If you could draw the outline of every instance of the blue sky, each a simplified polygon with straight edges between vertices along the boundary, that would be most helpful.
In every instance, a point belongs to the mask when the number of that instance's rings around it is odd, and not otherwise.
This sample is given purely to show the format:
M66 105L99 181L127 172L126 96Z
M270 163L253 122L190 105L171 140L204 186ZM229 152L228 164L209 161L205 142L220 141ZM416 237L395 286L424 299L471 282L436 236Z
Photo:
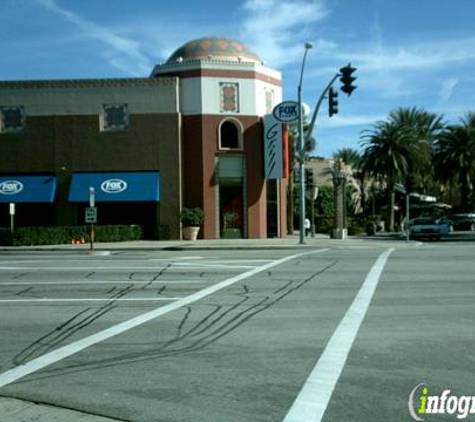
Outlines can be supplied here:
M250 46L267 64L283 72L284 100L295 99L305 41L312 41L315 47L309 51L304 74L303 99L313 109L322 90L339 68L351 62L357 69L357 88L350 97L340 93L338 115L328 118L326 102L322 106L314 134L319 145L314 154L329 157L340 148L359 148L361 132L387 116L390 111L399 107L417 107L444 115L446 121L454 123L468 111L475 111L475 34L475 2L471 0L237 0L216 1L97 0L0 0L0 80L136 77L148 76L154 65L165 60L177 47L194 38L211 35L235 38Z

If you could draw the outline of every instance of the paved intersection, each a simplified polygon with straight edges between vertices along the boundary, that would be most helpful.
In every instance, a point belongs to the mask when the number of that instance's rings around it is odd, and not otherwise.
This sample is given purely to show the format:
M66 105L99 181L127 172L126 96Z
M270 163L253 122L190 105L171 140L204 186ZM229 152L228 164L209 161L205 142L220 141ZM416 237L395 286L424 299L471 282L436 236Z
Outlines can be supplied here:
M335 385L325 385L328 398L321 415L300 420L352 421L409 420L407 399L411 388L423 381L438 389L448 385L461 394L473 394L472 371L461 362L471 361L466 349L475 343L471 322L475 315L470 302L474 297L472 246L435 244L398 244L381 269L381 279L374 279L374 296L365 294L370 308L350 308L368 280L371 268L393 244L370 244L363 242L298 249L127 251L113 251L110 256L85 255L72 251L13 254L2 255L0 262L0 338L3 344L0 353L0 395L82 411L81 417L98 415L126 421L270 421L293 420L291 411L319 361L333 374ZM356 326L354 343L342 326L347 326L346 315L360 312L361 324ZM341 374L331 356L342 352L341 348L331 349L332 342L350 348L340 361ZM310 390L311 404L322 403L321 394ZM20 369L19 377L8 379L8 374ZM443 414L430 420L447 420ZM86 338L95 340L83 347Z

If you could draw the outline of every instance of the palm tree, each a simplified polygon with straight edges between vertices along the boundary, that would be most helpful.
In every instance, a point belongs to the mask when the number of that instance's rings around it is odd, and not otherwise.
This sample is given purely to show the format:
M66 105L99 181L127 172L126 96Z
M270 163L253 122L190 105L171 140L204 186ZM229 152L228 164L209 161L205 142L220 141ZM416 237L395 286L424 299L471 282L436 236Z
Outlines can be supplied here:
M411 153L408 159L408 171L404 183L408 192L410 192L417 188L425 188L425 191L431 185L434 178L431 165L431 155L432 147L436 141L444 126L442 115L435 114L413 107L411 108L399 108L389 113L389 121L399 126L403 126L410 132L408 141L411 143Z
M345 164L354 168L358 168L361 160L361 157L360 152L352 148L344 148L337 150L333 155L333 160L338 160L338 159L344 162Z
M463 207L466 211L473 212L475 204L474 192L475 176L475 112L468 112L461 120L461 124L451 125L446 128L441 134L434 146L434 160L436 171L437 179L442 182L455 186L460 186L460 191L462 199Z
M403 183L406 187L406 191L411 192L416 187L427 187L432 178L431 169L431 147L436 141L444 126L441 116L414 107L412 108L400 108L391 112L387 121L378 122L372 131L367 132L362 138L362 143L366 150L363 155L363 163L362 167L365 173L378 179L386 184L388 191L388 204L389 210L388 223L389 231L394 229L394 188L396 183Z
M361 140L361 145L365 148L362 158L362 171L369 176L374 178L387 187L388 209L388 230L394 231L394 186L407 178L409 167L409 157L411 157L411 143L407 140L411 139L411 133L408 127L397 124L391 121L380 121L375 124L373 129L369 131L365 131Z
M366 198L368 193L369 186L366 182L366 179L364 173L361 169L361 160L362 158L360 152L352 148L344 148L337 151L333 154L334 163L338 162L342 162L342 168L345 174L347 185L350 190L351 204L351 209L354 214L358 214L364 210ZM333 168L328 169L328 174L333 174Z

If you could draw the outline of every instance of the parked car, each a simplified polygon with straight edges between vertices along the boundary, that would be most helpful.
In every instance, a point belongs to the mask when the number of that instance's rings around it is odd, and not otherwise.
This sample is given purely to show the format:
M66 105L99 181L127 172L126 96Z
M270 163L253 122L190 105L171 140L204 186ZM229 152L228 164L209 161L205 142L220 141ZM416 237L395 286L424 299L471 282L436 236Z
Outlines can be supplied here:
M409 236L411 239L420 238L430 238L438 240L443 236L448 234L450 230L450 225L443 222L440 225L435 219L428 217L421 217L410 220L409 225Z
M467 230L474 231L475 229L475 213L461 213L459 214L455 214L449 217L452 221L453 226L454 230Z
M442 217L435 221L440 225L444 224L448 226L449 230L449 232L453 232L454 231L454 227L452 219L448 217Z

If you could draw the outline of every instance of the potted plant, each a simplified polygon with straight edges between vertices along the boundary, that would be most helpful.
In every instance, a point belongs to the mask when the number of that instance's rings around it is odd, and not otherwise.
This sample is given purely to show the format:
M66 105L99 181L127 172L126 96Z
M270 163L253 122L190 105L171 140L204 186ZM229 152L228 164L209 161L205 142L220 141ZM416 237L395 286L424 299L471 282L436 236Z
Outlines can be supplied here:
M198 207L188 208L186 207L182 209L180 216L183 228L183 240L196 240L199 232L200 227L205 220L206 215L202 208Z

